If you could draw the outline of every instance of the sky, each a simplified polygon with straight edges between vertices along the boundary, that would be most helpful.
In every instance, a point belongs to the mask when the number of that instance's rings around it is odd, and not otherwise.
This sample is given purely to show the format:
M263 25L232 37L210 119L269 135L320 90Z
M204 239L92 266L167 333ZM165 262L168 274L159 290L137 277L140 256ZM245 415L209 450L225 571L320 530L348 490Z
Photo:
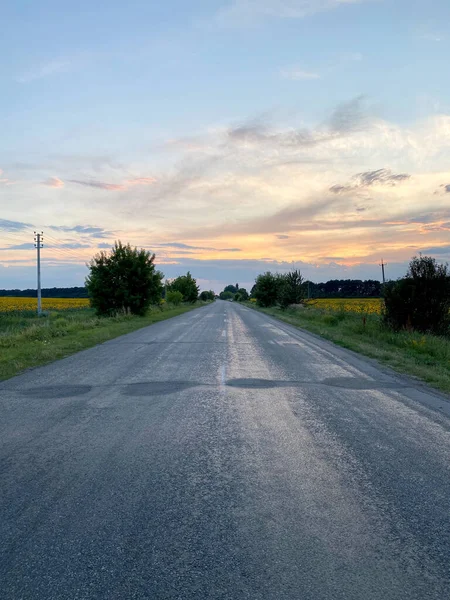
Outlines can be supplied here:
M155 252L157 266L169 278L191 271L203 288L218 291L231 282L250 289L257 274L268 270L280 272L296 267L310 280L381 278L380 260L385 260L388 279L404 275L410 258L420 252L446 262L450 257L450 3L446 0L168 0L164 2L103 0L70 2L17 0L2 4L0 47L0 199L0 289L36 287L34 231L43 231L42 287L83 285L90 257L120 240Z

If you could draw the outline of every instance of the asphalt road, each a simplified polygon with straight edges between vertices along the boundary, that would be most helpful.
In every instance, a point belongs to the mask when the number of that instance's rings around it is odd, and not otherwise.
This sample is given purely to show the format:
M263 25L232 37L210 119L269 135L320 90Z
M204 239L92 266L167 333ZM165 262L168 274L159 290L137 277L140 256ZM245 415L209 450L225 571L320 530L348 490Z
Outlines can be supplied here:
M353 354L237 304L220 302L141 330L0 384L0 599L16 600L143 599L404 600L450 598L450 405L448 400L405 378L396 376Z

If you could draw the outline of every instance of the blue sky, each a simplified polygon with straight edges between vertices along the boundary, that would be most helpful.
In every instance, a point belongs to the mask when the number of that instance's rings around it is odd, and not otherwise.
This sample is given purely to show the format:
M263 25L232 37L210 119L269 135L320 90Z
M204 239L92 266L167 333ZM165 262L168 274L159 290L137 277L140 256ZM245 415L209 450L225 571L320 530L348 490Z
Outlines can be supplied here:
M450 83L447 76L450 53L450 4L443 0L263 0L132 2L14 2L2 7L1 63L0 128L0 228L4 243L0 250L0 288L34 286L33 253L20 245L29 242L36 227L46 234L44 285L81 285L86 272L84 264L94 252L118 238L154 250L162 269L169 277L190 269L204 287L220 288L239 279L249 286L256 272L298 264L312 280L344 276L375 277L381 255L391 264L391 277L399 276L413 253L430 251L442 261L448 258L450 246L450 211Z

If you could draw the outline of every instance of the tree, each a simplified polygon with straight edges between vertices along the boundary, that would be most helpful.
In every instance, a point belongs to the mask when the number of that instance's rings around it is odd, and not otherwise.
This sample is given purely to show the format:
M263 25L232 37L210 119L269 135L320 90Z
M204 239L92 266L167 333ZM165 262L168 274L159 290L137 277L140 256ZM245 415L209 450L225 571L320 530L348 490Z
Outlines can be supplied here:
M229 284L231 285L227 285L224 289L223 292L232 292L230 293L235 294L237 293L239 289L238 284L236 284L236 286Z
M166 293L166 301L171 304L178 306L183 300L183 294L179 291L174 291L168 290Z
M208 291L202 291L200 295L200 300L205 301L212 301L215 299L215 295L214 291L210 290Z
M132 248L129 244L123 245L119 240L109 252L102 251L94 256L88 265L90 273L86 280L86 284L92 306L98 315L112 315L123 310L138 315L144 315L151 304L160 302L162 292L162 282L163 274L156 270L154 263L155 255L143 249Z
M296 269L280 276L280 281L278 293L278 301L281 307L285 309L292 304L301 304L304 300L304 293L303 278L300 272Z
M450 275L447 265L438 264L434 258L420 256L412 259L405 277L395 282L388 283L385 288L385 297L384 322L395 331L404 328L410 328L424 333L428 332L436 334L448 334L450 322L449 318L450 302Z
M280 276L267 271L266 273L258 275L255 281L255 284L252 289L252 296L256 299L258 304L263 307L268 307L273 306L277 303L280 284Z
M222 291L219 296L221 300L229 300L234 299L234 293L230 291Z
M180 276L171 281L167 286L167 291L178 291L182 293L184 302L189 302L193 303L198 299L199 289L196 281L189 272L186 275Z
M239 291L235 294L234 299L236 301L243 302L248 300L249 299L249 295L246 289L244 288L239 288Z

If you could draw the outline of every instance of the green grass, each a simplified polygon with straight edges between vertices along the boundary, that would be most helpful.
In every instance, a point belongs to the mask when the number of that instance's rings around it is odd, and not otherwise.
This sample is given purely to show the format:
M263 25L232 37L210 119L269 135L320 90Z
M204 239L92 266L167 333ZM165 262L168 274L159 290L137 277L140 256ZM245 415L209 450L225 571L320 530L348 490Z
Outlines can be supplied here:
M93 310L88 308L75 310L53 311L39 318L35 313L23 311L16 313L0 313L0 380L7 379L29 368L40 366L127 333L152 324L187 312L205 304L200 303L176 306L165 305L161 308L157 307L151 308L145 317L140 317L125 315L116 317L100 318L96 317Z
M368 315L364 324L362 315L342 311L332 312L312 307L288 309L284 312L278 308L260 308L251 303L245 303L250 307L270 315L295 326L319 335L341 346L375 359L399 372L415 377L444 392L450 392L450 339L436 336L404 331L396 333L383 327L379 315Z

